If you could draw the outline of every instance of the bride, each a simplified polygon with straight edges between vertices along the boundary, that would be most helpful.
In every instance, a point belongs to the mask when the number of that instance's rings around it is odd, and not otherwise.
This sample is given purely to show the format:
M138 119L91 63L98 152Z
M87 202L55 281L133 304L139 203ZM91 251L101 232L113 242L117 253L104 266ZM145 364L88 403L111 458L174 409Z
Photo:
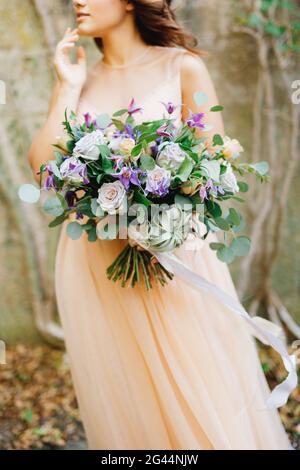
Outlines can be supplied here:
M99 240L91 244L85 235L75 241L67 237L66 220L62 227L56 254L55 275L56 298L78 404L90 449L224 449L291 449L289 441L276 409L263 409L270 391L261 367L255 341L244 322L210 294L196 290L176 277L165 286L156 283L150 292L142 285L125 288L107 279L105 270L121 251L126 240ZM57 79L53 92L46 121L33 140L29 153L29 161L36 180L40 165L53 157L51 144L61 135L65 108L77 112L86 119L127 107L133 97L142 110L136 121L163 118L164 108L162 102L172 102L176 105L175 116L178 124L192 112L206 112L218 102L213 83L193 37L179 26L171 9L171 0L78 0L73 2L78 24L76 29L68 28L57 46L54 61ZM236 298L236 292L228 269L208 246L211 240L209 236L197 251L178 250L178 255L191 269ZM80 35L94 38L102 53L101 59L87 70L84 47L75 47ZM220 112L208 119L214 130L204 134L209 138L214 133L225 134ZM208 96L207 102L200 106L195 105L193 95L200 90ZM74 64L70 59L71 48L76 48L77 58Z

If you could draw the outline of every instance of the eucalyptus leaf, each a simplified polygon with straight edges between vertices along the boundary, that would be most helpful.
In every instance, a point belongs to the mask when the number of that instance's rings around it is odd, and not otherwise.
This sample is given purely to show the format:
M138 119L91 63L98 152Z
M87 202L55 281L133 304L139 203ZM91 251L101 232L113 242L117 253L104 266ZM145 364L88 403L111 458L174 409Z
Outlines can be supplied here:
M217 252L217 256L221 261L226 263L229 264L234 261L235 257L235 253L234 252L231 248L224 245L224 246L220 248Z
M46 200L43 206L44 211L47 213L56 217L60 216L64 211L64 209L60 200L58 197L54 196L55 197L51 197Z
M75 221L73 222L71 222L68 224L66 229L67 233L71 239L76 240L80 238L82 234L83 230L83 228L81 224Z
M261 176L265 176L268 172L269 170L269 166L268 162L264 161L263 161L256 163L248 165L252 168Z
M250 250L251 246L251 242L249 238L245 236L241 236L234 239L231 245L231 248L236 256L244 256L248 254Z
M215 217L215 222L218 227L222 230L224 231L228 231L230 228L230 226L226 219L225 219L221 217L217 217L216 219Z

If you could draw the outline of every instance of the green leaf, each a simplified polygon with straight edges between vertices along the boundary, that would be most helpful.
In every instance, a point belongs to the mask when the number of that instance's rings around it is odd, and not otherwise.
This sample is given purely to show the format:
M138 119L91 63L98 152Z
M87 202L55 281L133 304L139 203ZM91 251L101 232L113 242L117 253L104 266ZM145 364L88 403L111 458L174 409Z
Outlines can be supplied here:
M217 252L217 257L222 261L228 264L230 264L235 259L235 255L232 249L231 248L224 245L224 246L220 248Z
M88 241L93 242L94 242L98 239L97 235L96 226L94 225L88 232Z
M217 106L214 106L211 108L210 109L211 112L218 112L223 110L224 109L223 106L219 105L215 105Z
M221 217L217 217L216 219L215 217L215 222L218 227L222 230L224 231L228 231L230 229L230 225L229 224L225 219Z
M221 135L217 134L216 133L213 137L213 145L215 146L219 145L223 145L224 143L223 139L222 139Z
M56 217L60 216L64 211L62 204L59 198L55 196L54 197L48 198L45 202L43 208L45 212Z
M82 234L83 230L83 228L81 224L75 221L74 222L70 222L67 226L67 230L66 228L67 233L71 239L76 240L80 238Z
M220 205L215 202L209 200L205 202L207 203L206 204L207 208L210 213L214 218L221 217L222 213L222 209L221 209Z
M91 201L91 210L93 214L97 217L104 217L105 213L105 212L98 203L97 200L97 198L93 198Z
M36 203L40 198L41 191L38 188L31 184L24 184L19 187L18 191L18 195L21 200L28 203Z
M106 157L110 156L111 152L111 151L107 145L101 144L96 145L98 146L100 154L106 158Z
M219 243L213 242L209 244L209 246L212 250L216 251L226 246L222 243Z
M141 152L143 147L142 143L141 143L137 145L132 149L131 154L134 157L138 156Z
M114 117L118 117L123 115L128 112L128 110L124 108L123 109L119 109L121 110L115 112L113 115Z
M229 214L226 219L230 224L237 226L239 226L241 221L241 218L238 212L234 208L230 208L229 210Z
M192 209L193 203L191 199L189 197L181 195L182 194L176 194L174 200L175 204L179 205L180 206L184 209L187 210L188 208Z
M231 248L236 256L244 256L248 254L250 250L251 246L251 242L249 238L245 236L241 236L234 239L231 245Z
M268 162L264 161L262 161L254 164L250 164L249 167L253 168L260 176L265 176L268 172L269 170L269 166Z
M194 162L188 157L186 157L184 161L181 164L179 168L177 173L176 173L175 177L179 179L183 182L187 181L187 180L190 175L192 171L194 166Z
M238 181L239 190L242 192L247 192L249 190L249 186L246 182L240 181Z
M143 204L148 207L149 206L151 206L152 202L146 197L141 193L139 191L135 191L134 197L134 201L137 203L139 203Z
M140 158L141 168L144 170L153 170L155 167L155 160L151 157L149 155L143 154Z
M61 224L68 218L67 214L64 213L57 217L48 224L49 229L50 228L53 228Z

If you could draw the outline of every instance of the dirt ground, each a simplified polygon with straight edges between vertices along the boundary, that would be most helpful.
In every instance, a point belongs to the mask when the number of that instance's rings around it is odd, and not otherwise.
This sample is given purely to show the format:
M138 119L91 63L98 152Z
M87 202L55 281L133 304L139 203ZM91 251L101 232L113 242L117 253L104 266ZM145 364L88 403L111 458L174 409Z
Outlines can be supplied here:
M53 349L48 346L31 346L20 345L13 347L9 347L6 353L6 365L0 365L0 450L27 449L86 449L86 443L83 428L81 423L68 365L67 355L62 351ZM281 417L292 443L295 448L300 449L300 393L299 388L292 393L289 403L280 409ZM270 348L260 349L260 354L262 365L272 389L284 376L284 371L276 354Z

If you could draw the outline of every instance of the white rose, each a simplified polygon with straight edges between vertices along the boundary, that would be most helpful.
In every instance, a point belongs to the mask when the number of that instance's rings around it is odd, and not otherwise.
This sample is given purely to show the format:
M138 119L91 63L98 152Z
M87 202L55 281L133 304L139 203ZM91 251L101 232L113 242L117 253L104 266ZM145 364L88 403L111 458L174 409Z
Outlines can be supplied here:
M87 160L98 160L100 153L99 149L96 145L102 145L106 143L105 138L103 132L99 129L87 134L78 141L75 146L72 154L76 157L81 157Z
M118 180L112 183L105 183L99 188L97 202L103 210L111 214L121 213L121 212L125 211L126 207L127 200L125 186L124 188L123 184Z
M166 144L164 143L159 146L158 151L158 155L156 161L158 165L167 169L174 173L176 172L182 163L188 155L183 151L178 143L170 142Z
M220 178L221 187L225 190L235 193L239 191L239 187L237 183L237 180L232 169L231 165L228 162L226 172L221 175Z

